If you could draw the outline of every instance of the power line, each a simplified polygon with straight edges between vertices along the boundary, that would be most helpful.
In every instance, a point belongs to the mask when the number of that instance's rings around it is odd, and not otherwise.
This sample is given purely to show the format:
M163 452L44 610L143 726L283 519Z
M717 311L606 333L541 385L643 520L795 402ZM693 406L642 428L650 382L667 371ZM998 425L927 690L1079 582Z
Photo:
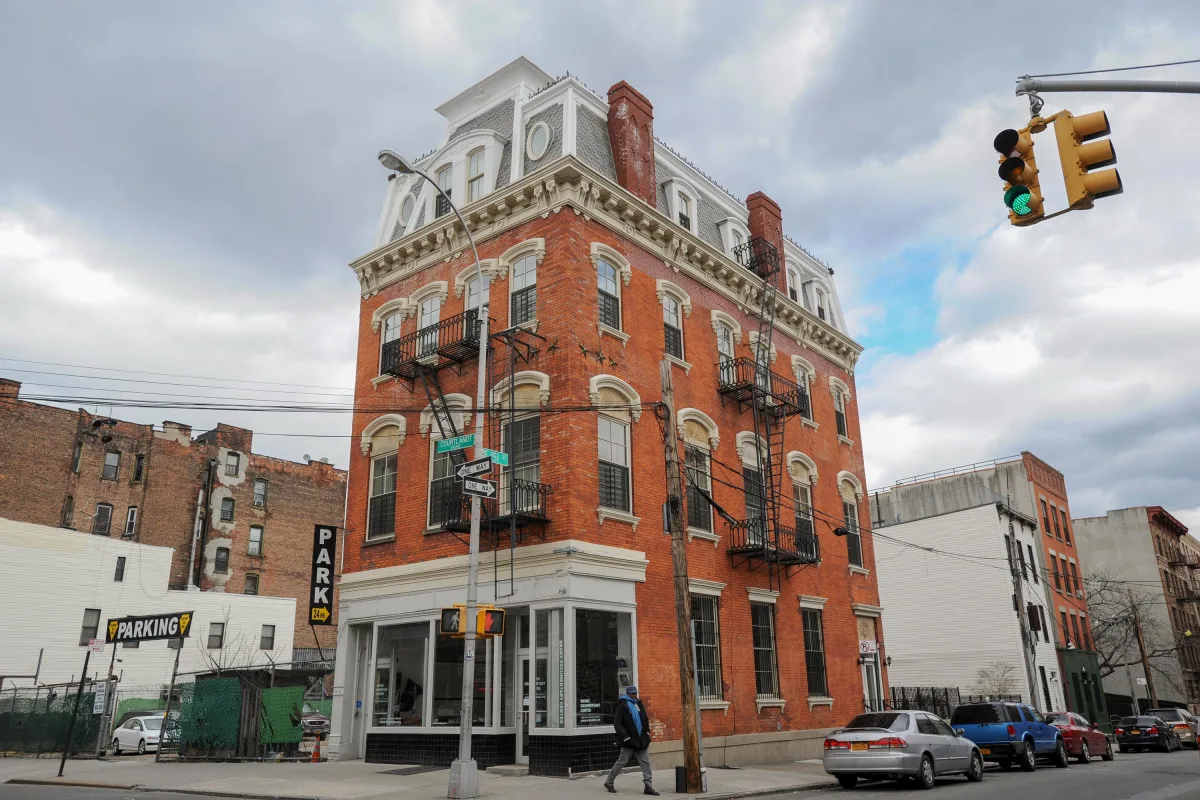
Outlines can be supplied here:
M1187 64L1200 63L1200 59L1188 60L1145 65L1115 68L1088 70L1084 71L1030 75L1022 76L1024 78L1040 78L1095 74L1167 67Z
M149 375L160 377L173 377L200 380L222 381L234 383L251 383L280 386L325 389L332 389L344 391L353 391L353 388L293 383L285 383L229 378L216 378L203 376L101 367L63 363L0 357L0 361L7 362L33 364L48 366L56 366L97 371ZM12 371L30 371L8 368ZM86 376L100 378L102 376Z

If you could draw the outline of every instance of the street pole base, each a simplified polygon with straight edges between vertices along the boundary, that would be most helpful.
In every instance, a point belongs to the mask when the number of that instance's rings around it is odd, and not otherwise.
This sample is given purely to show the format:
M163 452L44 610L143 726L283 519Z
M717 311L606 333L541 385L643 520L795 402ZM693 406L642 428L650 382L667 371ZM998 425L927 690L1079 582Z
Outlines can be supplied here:
M472 759L465 761L455 760L451 766L447 797L453 800L467 800L478 797L479 793L477 762Z

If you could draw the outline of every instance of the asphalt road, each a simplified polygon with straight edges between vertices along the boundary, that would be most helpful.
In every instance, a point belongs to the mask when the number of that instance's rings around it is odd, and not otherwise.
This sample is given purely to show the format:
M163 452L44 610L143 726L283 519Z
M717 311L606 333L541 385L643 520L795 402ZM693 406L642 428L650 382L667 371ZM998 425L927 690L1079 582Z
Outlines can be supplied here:
M0 784L0 800L193 800L213 800L212 796L206 796L168 792L146 792L123 789L106 789L58 786L19 785L18 784Z
M1200 797L1200 758L1195 751L1185 750L1169 754L1118 754L1114 762L1095 761L1086 765L1072 763L1068 770L1040 764L1034 773L1028 774L1015 770L1006 773L991 767L980 784L970 784L962 776L939 779L935 788L928 792L891 782L862 784L852 791L833 789L789 795L774 795L782 800L840 797L844 800L864 800L917 797L927 800L1049 800L1191 800Z

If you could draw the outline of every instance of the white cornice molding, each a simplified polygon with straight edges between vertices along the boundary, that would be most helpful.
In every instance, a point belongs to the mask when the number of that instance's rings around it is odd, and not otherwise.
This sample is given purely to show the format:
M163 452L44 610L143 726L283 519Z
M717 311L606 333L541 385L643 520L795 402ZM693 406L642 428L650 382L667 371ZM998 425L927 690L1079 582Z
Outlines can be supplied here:
M727 584L720 582L697 578L689 577L688 581L690 593L707 596L719 597L722 593Z
M478 245L494 238L514 227L568 209L630 239L649 253L660 254L665 263L725 296L746 313L755 314L765 291L763 282L724 253L673 224L655 208L599 174L573 156L568 156L461 209ZM370 297L388 285L456 257L470 246L459 222L447 215L401 238L377 248L350 263L359 278L362 297ZM851 373L863 347L782 294L775 295L779 333L816 352Z
M751 602L775 604L780 593L779 591L764 589L757 587L746 587L746 591Z
M798 595L799 604L802 608L823 609L827 602L827 598L804 595Z
M855 603L850 606L856 616L863 617L877 618L881 617L884 610L882 606Z

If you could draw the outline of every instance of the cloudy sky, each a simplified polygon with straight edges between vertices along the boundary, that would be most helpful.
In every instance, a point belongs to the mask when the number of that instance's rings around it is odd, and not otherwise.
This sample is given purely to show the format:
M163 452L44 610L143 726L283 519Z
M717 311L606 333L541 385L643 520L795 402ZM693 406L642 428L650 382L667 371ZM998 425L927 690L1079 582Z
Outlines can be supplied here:
M257 451L293 458L309 454L347 464L349 418L343 414L120 408L119 398L155 398L164 405L238 402L340 406L350 401L358 283L345 264L370 248L386 183L374 156L381 147L424 153L443 132L435 106L521 54L554 75L569 71L599 91L624 78L653 100L656 133L740 196L762 189L781 203L789 233L834 266L853 334L867 347L857 377L870 484L1031 449L1066 473L1076 516L1132 505L1162 504L1200 530L1200 225L1200 159L1192 145L1200 125L1200 103L1179 95L1061 95L1048 97L1047 110L1108 110L1126 192L1085 211L1022 230L1007 226L990 142L997 131L1028 119L1027 105L1011 93L1015 76L1200 58L1200 6L1192 2L1105 2L1104 13L1080 14L1078 2L983 3L925 2L440 2L73 3L0 3L0 375L25 381L25 395L60 397L146 423L176 418L202 429L219 419L255 429ZM1051 209L1063 199L1050 135L1038 151ZM1200 80L1199 64L1131 75Z

